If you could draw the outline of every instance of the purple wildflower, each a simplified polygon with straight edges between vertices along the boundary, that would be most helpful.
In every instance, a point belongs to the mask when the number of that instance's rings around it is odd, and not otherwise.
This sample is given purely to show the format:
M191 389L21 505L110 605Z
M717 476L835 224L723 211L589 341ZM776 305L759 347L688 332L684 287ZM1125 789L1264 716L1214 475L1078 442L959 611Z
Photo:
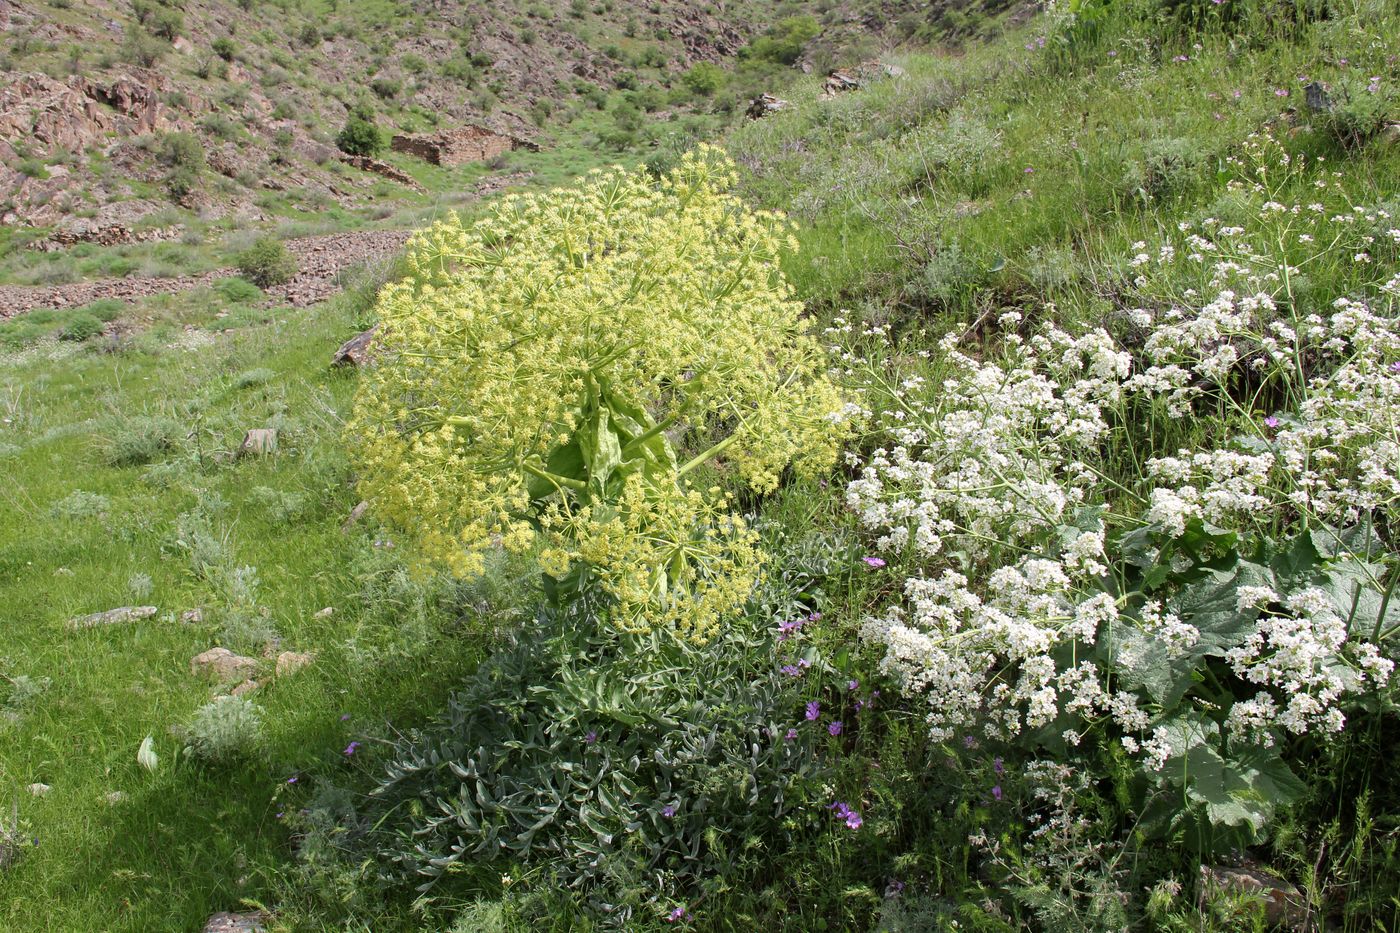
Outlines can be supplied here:
M1004 770L1003 758L999 757L995 757L993 762L993 766L995 774L1002 774Z
M819 621L822 617L822 613L815 611L810 613L808 617L808 621Z
M887 885L885 892L886 898L891 898L899 896L905 888L905 883L897 879L892 879Z
M785 665L780 668L781 672L791 677L796 677L800 676L800 670L797 666L789 664L790 665Z
M1035 169L1029 166L1024 169L1024 174L1034 174Z
M886 566L886 561L878 557L865 557L863 559L864 563L873 568L878 569Z
M785 741L790 741L795 740L798 736L798 731L794 728L789 728L784 737Z
M353 756L361 745L358 741L351 741L343 751L343 754L348 757Z
M1276 97L1280 97L1280 98L1289 96L1289 91L1283 88L1279 88L1274 91Z
M1400 372L1400 361L1395 361L1390 366L1391 371Z
M1274 416L1269 416L1264 419L1264 424L1270 428L1277 428L1281 420Z
M820 703L814 700L807 703L805 716L808 721L813 721L819 718L820 714Z
M847 688L850 691L856 691L859 687L859 680L853 679L848 681Z
M584 740L587 745L596 744L598 736L596 731L591 730L585 735Z
M662 812L663 817L672 819L677 811L675 806L669 804L663 807Z
M298 782L299 778L297 775L293 775L293 776L287 779L286 784L294 784Z
M830 723L827 728L830 735L835 736L839 736L843 730L843 723L838 720Z
M995 800L1000 801L1003 797L1003 792L1000 785L995 785L992 789L992 795Z
M276 819L283 819L285 811L278 811L275 816Z
M351 718L351 714L345 713L340 716L340 721L347 721Z
M687 918L687 910L682 906L678 906L665 917L667 923L673 923Z
M963 740L964 748L971 749L976 746L976 739L971 735L966 735Z
M854 830L859 829L863 824L863 820L859 812L852 810L847 813L845 819L845 823L848 828Z

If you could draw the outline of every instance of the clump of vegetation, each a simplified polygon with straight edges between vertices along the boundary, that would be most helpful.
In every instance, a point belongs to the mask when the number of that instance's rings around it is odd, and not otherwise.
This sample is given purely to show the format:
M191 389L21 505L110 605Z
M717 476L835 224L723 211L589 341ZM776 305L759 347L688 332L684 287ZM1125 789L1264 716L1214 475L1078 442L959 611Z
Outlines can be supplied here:
M352 155L374 156L382 152L385 144L382 134L374 121L373 111L367 107L358 105L351 110L343 127L336 138L336 145L342 151Z
M108 465L115 467L139 466L152 462L173 449L178 427L174 421L166 417L152 416L139 416L120 421L114 432L104 442L104 458Z
M279 239L269 236L259 237L251 246L235 255L234 262L242 276L257 288L268 288L287 283L299 272L299 266L296 259Z
M72 342L82 342L102 334L104 330L104 323L94 315L87 313L78 313L69 316L68 320L59 333L59 339Z
M171 197L178 201L183 200L199 188L200 180L205 164L205 154L202 142L192 133L181 131L167 133L160 138L156 156L169 168L164 181Z
M221 696L198 709L185 727L186 754L212 764L227 765L257 757L265 746L265 738L262 711L257 704L243 697Z
M783 469L820 470L832 462L841 435L842 400L825 374L826 363L776 265L789 233L780 217L749 211L725 191L734 181L732 164L711 150L691 154L658 185L643 172L598 174L577 189L508 199L487 218L470 227L446 220L417 236L409 250L410 277L382 291L383 361L367 375L350 424L367 500L421 543L424 553L464 576L477 573L494 541L517 553L539 548L541 565L555 594L605 593L611 624L629 630L667 629L701 640L748 597L762 562L751 533L719 488L696 482L702 467L720 458L756 492L773 490ZM678 451L671 437L687 430L703 441L696 452Z

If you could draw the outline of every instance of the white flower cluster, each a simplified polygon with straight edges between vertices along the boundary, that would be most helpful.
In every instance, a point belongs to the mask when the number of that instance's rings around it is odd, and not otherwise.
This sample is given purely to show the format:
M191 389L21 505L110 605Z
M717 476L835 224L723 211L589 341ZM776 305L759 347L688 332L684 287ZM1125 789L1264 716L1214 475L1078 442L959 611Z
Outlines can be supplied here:
M1049 323L1028 337L1018 336L1019 315L1003 321L1002 355L978 358L959 349L967 330L953 333L941 343L948 374L939 381L890 376L849 345L835 348L849 375L865 373L863 408L880 441L846 489L846 502L882 550L911 569L900 599L865 624L863 634L885 646L885 664L910 693L926 697L929 727L938 739L972 727L1003 739L1047 729L1072 744L1095 725L1111 728L1148 767L1161 767L1171 752L1158 709L1128 684L1145 651L1199 658L1212 651L1188 613L1172 612L1167 601L1119 592L1123 555L1106 552L1119 531L1146 530L1161 540L1182 539L1192 527L1236 532L1243 540L1284 540L1305 528L1400 527L1400 277L1369 280L1374 300L1338 300L1325 312L1304 313L1292 289L1302 259L1255 244L1310 241L1278 236L1280 225L1317 230L1336 219L1270 195L1259 213L1267 235L1213 221L1182 227L1174 244L1135 243L1128 266L1143 277L1142 307L1125 312L1136 342L1122 345L1101 328L1076 335ZM1243 586L1235 608L1255 625L1223 658L1237 679L1259 689L1220 710L1231 737L1268 744L1277 732L1336 731L1344 726L1343 700L1386 682L1393 666L1315 587L1280 593L1263 586ZM1188 449L1156 449L1146 417L1173 422L1190 416L1208 442ZM1109 665L1088 656L1106 632L1139 634ZM1338 236L1318 236L1332 253L1344 249ZM839 341L856 329L840 321L831 333Z

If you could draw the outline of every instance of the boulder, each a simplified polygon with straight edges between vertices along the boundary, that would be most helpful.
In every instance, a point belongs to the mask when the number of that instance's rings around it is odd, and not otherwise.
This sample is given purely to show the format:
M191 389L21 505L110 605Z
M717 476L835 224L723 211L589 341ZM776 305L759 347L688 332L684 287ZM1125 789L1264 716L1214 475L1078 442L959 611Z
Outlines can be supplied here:
M367 501L362 500L354 507L342 526L341 530L343 533L347 532L368 512L369 504Z
M1203 905L1213 898L1223 895L1246 895L1259 898L1263 904L1265 919L1269 926L1299 933L1308 933L1317 928L1317 920L1301 892L1290 883L1270 873L1253 866L1203 866L1200 870L1199 897Z
M248 679L235 686L229 693L235 697L241 697L257 690L260 685L258 681Z
M239 456L255 455L268 455L276 452L278 448L278 433L276 429L262 428L260 429L251 429L246 432L238 452Z
M157 613L157 606L141 606L139 607L122 607L81 616L70 619L66 626L71 630L78 630L108 625L129 623L149 618Z
M332 360L333 365L342 365L361 366L369 361L372 341L378 326L377 324L346 341L335 353Z
M190 668L193 675L212 675L223 681L246 679L258 669L258 659L239 655L223 647L215 647L195 656L191 661Z
M308 653L285 651L277 656L275 668L277 677L281 678L292 675L313 663L315 655Z
M768 93L764 93L753 99L745 114L751 119L760 119L771 114L784 110L789 106L789 102Z

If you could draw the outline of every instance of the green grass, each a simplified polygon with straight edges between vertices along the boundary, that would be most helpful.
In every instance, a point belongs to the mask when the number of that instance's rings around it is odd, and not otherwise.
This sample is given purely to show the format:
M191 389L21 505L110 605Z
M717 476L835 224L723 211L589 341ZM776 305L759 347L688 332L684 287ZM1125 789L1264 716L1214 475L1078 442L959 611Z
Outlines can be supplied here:
M275 814L300 803L286 779L304 768L353 769L340 753L349 741L432 710L477 652L473 642L414 625L414 600L422 599L430 616L440 590L432 584L386 587L395 563L371 521L340 531L354 498L339 436L339 414L354 386L355 374L330 369L329 353L361 324L364 296L349 295L305 312L277 311L271 323L193 340L175 324L160 325L124 352L98 353L49 342L0 358L0 455L12 479L0 497L0 674L48 683L38 696L0 723L0 765L6 814L13 803L37 843L0 881L0 929L56 931L102 929L139 931L196 929L211 912L269 895L271 879L288 854L288 834ZM253 694L265 708L270 741L266 758L241 767L203 767L180 758L180 741L169 732L211 696L211 683L190 675L190 658L217 643L230 607L218 581L199 577L175 538L179 517L203 504L224 547L226 567L256 566L262 604L285 649L317 653L313 667ZM150 463L121 465L111 446L142 429L143 418L167 422L171 444ZM149 602L160 615L137 623L77 632L64 628L71 616ZM281 449L271 457L232 459L246 428L281 426ZM291 518L270 508L260 486L296 496L303 505ZM136 747L151 734L162 765L153 775L136 766ZM79 491L107 498L101 512L54 507ZM191 607L204 607L204 623L182 624L178 616ZM33 798L23 789L34 781L52 785L47 797ZM150 593L132 591L138 573L151 578ZM128 796L114 805L104 798L115 790Z

